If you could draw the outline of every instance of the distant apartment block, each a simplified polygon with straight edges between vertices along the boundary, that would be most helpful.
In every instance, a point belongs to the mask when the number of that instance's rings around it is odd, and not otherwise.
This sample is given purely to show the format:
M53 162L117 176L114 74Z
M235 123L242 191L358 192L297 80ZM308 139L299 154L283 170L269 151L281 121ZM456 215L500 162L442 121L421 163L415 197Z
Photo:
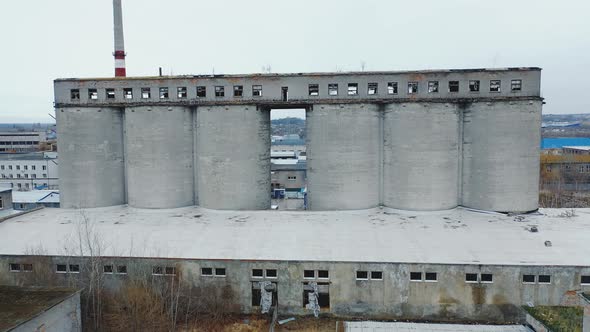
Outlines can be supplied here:
M16 191L26 191L36 189L49 189L53 190L58 189L58 157L56 152L38 152L37 153L7 154L0 154L0 186L13 188Z

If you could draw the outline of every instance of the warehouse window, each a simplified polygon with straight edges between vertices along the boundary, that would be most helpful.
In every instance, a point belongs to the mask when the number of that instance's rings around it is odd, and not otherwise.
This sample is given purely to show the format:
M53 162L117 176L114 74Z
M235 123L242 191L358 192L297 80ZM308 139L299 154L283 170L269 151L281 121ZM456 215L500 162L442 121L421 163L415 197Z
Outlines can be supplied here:
M201 268L201 275L204 276L212 276L213 274L213 269L211 268Z
M23 272L32 272L33 270L33 265L28 263L24 263L26 264L22 264Z
M241 85L235 85L237 86L233 86L233 96L236 97L242 97L243 95L243 86Z
M478 282L478 275L475 273L466 273L465 278L465 282L470 283L474 283Z
M489 274L483 273L481 275L481 282L484 283L492 283L493 281L493 274Z
M356 280L368 280L368 271L357 271L356 274Z
M368 95L374 95L378 93L378 83L368 83L368 92L367 90Z
M275 269L268 269L264 272L266 273L266 277L269 278L277 278L277 270Z
M108 274L112 274L113 272L113 265L104 265L103 268L103 273Z
M224 86L216 86L214 87L215 91L215 97L224 97Z
M185 87L177 87L177 96L179 99L183 99L187 98L187 88Z
M408 94L414 94L418 93L418 82L408 82Z
M526 275L526 274L522 276L522 282L526 284L536 283L535 282L535 275Z
M124 98L127 99L133 99L133 89L131 88L124 88L123 90Z
M93 100L97 100L98 98L98 94L97 89L88 89L88 95L89 99Z
M176 275L176 268L174 267L166 266L165 269L165 274L168 275Z
M381 271L371 271L371 280L382 280L383 278L383 272Z
M252 95L255 97L262 97L262 86L260 85L253 85L252 88Z
M65 264L57 264L56 267L56 273L67 273L67 265Z
M580 281L582 285L590 285L590 275L582 275Z
M141 98L144 99L150 99L151 97L151 88L141 88Z
M348 95L358 95L358 84L356 83L348 83Z
M327 270L318 270L318 278L321 279L328 279L329 277L329 271Z
M206 87L204 86L197 86L197 97L202 98L206 97Z
M10 264L9 265L10 272L20 272L21 270L21 266L20 264L12 263Z
M437 81L429 81L428 84L428 92L431 93L438 93L439 91L439 82Z
M514 92L521 91L522 89L522 80L518 79L516 80L512 80L511 83L511 91Z
M109 99L115 99L115 89L109 88L107 88L106 91L106 98Z
M160 266L153 266L152 269L152 275L163 275L163 268Z
M410 272L410 280L413 281L422 281L422 272Z
M318 96L319 94L319 85L317 84L309 84L308 87L308 92L309 96Z
M328 94L332 96L333 95L338 95L338 84L328 84Z
M127 274L127 266L125 265L118 265L117 268L117 273L120 274Z
M430 282L436 282L437 280L437 273L435 272L426 272L425 275L425 281Z
M159 90L159 98L162 99L168 99L169 97L169 92L168 87L160 87Z
M398 82L388 82L388 94L398 94Z
M449 81L449 92L459 92L459 81Z
M70 92L70 96L71 100L79 100L80 98L80 93L79 89L71 89Z
M541 284L550 284L551 282L551 276L549 275L539 275L538 278L538 283Z
M499 80L490 80L490 92L501 92L501 81Z
M80 271L80 266L77 264L69 264L69 272L72 273L79 273Z
M478 80L470 80L469 83L469 88L470 92L479 92L480 90L480 81Z
M315 278L315 270L304 270L304 279L311 279Z
M252 272L252 277L255 278L262 278L263 276L263 270L261 269L253 269Z
M225 277L226 275L226 269L224 268L215 268L215 276L218 277Z

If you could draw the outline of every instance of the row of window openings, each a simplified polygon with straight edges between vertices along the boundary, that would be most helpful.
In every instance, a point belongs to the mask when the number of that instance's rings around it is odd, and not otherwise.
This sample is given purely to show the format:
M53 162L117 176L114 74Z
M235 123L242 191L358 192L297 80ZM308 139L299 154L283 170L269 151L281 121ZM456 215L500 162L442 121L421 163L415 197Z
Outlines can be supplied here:
M501 80L490 80L489 89L490 92L501 92ZM419 82L415 81L413 82L408 82L407 90L409 95L418 93ZM469 92L480 92L480 80L469 80ZM428 81L428 93L439 93L439 81ZM387 82L387 94L398 94L398 82ZM511 80L511 92L517 92L522 90L522 80L519 79L515 80ZM460 92L460 85L459 81L448 81L448 92ZM319 84L308 84L308 91L309 96L319 96ZM358 95L358 83L348 83L347 90L347 95ZM367 95L378 95L378 83L368 83ZM177 87L177 98L182 99L187 98L188 94L187 87ZM159 99L169 99L169 87L159 87ZM242 97L244 92L243 85L233 86L233 97ZM257 97L262 97L262 85L252 85L252 96ZM225 86L214 86L215 97L225 97ZM338 95L338 84L328 84L328 95L333 96ZM141 88L141 99L151 99L151 88ZM98 99L98 89L88 89L88 98L94 101ZM125 99L133 99L133 88L123 88L123 95ZM72 100L80 100L80 89L70 89L70 95ZM206 97L206 86L197 86L197 97L202 98ZM107 99L115 99L115 89L111 88L105 90Z
M39 144L39 141L0 141L0 145L7 145L11 146L12 145L35 145Z
M18 189L22 189L22 183L17 183L17 185ZM30 187L29 183L25 183L25 188L27 189L31 188ZM35 182L31 185L34 187L37 187L39 184ZM10 183L11 188L14 188L14 183ZM45 186L49 185L46 183L41 184L44 186Z
M0 170L5 170L6 166L4 165L0 165ZM7 165L8 170L12 170L13 169L13 165ZM21 165L15 165L16 170L20 170L21 169ZM28 170L28 165L23 165L23 170ZM31 170L36 170L36 166L35 165L31 165ZM42 170L46 170L47 168L47 166L46 165L42 165Z
M17 179L23 178L27 179L29 178L29 174L23 174L17 173L16 176ZM2 174L1 177L4 178L11 178L9 179L15 178L13 174ZM31 179L36 179L37 177L37 175L35 174L31 174ZM45 174L42 174L43 178L47 178L47 174L43 173Z

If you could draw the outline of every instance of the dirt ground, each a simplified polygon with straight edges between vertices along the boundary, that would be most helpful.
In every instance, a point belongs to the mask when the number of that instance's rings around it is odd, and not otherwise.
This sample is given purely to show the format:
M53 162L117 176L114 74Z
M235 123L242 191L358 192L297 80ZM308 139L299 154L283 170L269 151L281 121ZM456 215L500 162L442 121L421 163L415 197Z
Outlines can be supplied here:
M186 332L259 332L264 332L269 331L270 317L254 316L237 316L227 318L221 321L205 319L199 321L194 328L186 329L179 329L179 331ZM337 320L332 318L321 318L317 319L312 317L295 317L297 320L280 325L275 325L275 332L299 331L320 332L335 332L336 328ZM284 319L290 317L280 317L279 320Z

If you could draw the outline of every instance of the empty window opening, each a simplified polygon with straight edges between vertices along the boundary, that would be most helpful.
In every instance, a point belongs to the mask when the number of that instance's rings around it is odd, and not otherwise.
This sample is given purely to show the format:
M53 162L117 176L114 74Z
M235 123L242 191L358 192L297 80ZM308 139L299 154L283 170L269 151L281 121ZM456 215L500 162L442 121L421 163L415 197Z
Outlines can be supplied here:
M26 264L22 264L22 268L24 272L32 272L33 270L33 265L28 263L24 263Z
M320 309L328 308L330 307L329 284L327 283L317 282L317 301ZM305 308L308 303L309 305L309 294L314 292L313 286L306 282L304 283L303 300L303 307Z
M269 278L277 278L277 270L275 269L268 269L264 272L266 272L266 277Z
M378 94L378 83L368 83L368 87L367 94L370 95L374 95Z
M197 97L200 98L205 98L206 96L206 87L204 86L197 86L196 90L197 92Z
M319 85L317 84L309 84L308 89L309 96L318 96L319 94Z
M408 82L408 94L414 94L418 93L418 82Z
M117 273L120 274L127 274L127 266L125 265L118 265L117 268Z
M583 285L590 285L590 275L582 275L580 279L580 283Z
M348 83L348 95L358 95L358 84L356 83Z
M69 264L69 272L72 273L79 273L80 271L80 266L77 264Z
M356 274L356 279L359 280L368 280L368 271L357 271Z
M538 278L538 283L541 284L550 284L551 282L551 276L549 275L539 275Z
M425 281L432 282L436 282L437 280L437 273L435 272L426 272L425 275Z
M492 283L493 281L493 274L489 274L483 273L481 275L481 282L484 283Z
M381 271L371 271L371 280L382 280L383 278L383 272Z
M159 90L159 98L162 99L168 99L169 97L169 91L167 87L160 87Z
M242 97L243 95L243 86L241 85L237 85L233 86L233 96L236 97Z
M333 96L338 95L338 84L328 84L328 95Z
M478 274L474 273L466 273L465 277L465 281L469 283L474 283L478 282Z
M252 88L252 95L255 97L262 97L262 85L253 85Z
M282 87L281 89L282 101L288 101L288 87Z
M315 270L304 270L304 278L307 279L314 279L315 277Z
M177 96L179 99L183 99L187 98L188 93L187 92L187 88L185 87L177 87Z
M65 264L57 264L56 267L56 272L59 273L67 273L67 265Z
M501 92L501 81L499 80L490 80L490 92Z
M511 81L511 91L514 92L521 91L522 89L522 80L518 79Z
M224 268L215 268L215 276L220 277L225 277L226 275L226 269Z
M252 284L252 300L251 305L254 307L259 307L261 304L261 288L260 281L253 281ZM277 290L278 288L276 282L271 282L269 286L265 288L265 291L270 292L272 296L271 305L276 306L278 302Z
M124 88L123 90L124 98L127 99L133 99L133 89L131 88Z
M174 267L166 266L165 269L165 274L168 275L176 275L176 268Z
M215 97L224 97L224 86L215 86Z
M150 99L151 97L151 88L141 88L141 98L144 99Z
M163 275L163 270L162 266L153 266L152 269L152 275Z
M252 277L255 278L262 278L263 276L263 269L253 269L252 272Z
M80 98L80 90L78 89L71 89L70 92L70 96L71 100L79 100Z
M89 99L93 100L97 100L98 98L98 93L97 89L88 89L88 95Z
M321 279L328 279L329 277L329 271L327 270L320 270L316 271L318 272L318 278Z
M479 92L480 90L480 81L478 80L470 80L469 83L469 88L470 92Z
M449 92L459 92L459 81L449 81Z
M10 272L20 272L21 270L21 266L20 264L12 263L10 264L9 265Z
M388 82L388 94L398 94L398 82Z
M525 283L535 283L535 275L526 275L526 274L522 276L522 282Z
M437 81L429 81L428 84L428 92L431 93L438 93L439 91L439 82Z
M204 276L212 276L213 274L213 269L211 268L205 267L207 268L201 268L201 275Z
M410 280L413 281L422 281L422 272L410 272Z
M295 181L296 180L296 176L289 176L286 178L290 181Z
M104 265L103 268L103 272L106 274L112 274L113 272L113 265Z
M109 88L107 88L106 91L106 98L109 99L115 99L115 89Z

